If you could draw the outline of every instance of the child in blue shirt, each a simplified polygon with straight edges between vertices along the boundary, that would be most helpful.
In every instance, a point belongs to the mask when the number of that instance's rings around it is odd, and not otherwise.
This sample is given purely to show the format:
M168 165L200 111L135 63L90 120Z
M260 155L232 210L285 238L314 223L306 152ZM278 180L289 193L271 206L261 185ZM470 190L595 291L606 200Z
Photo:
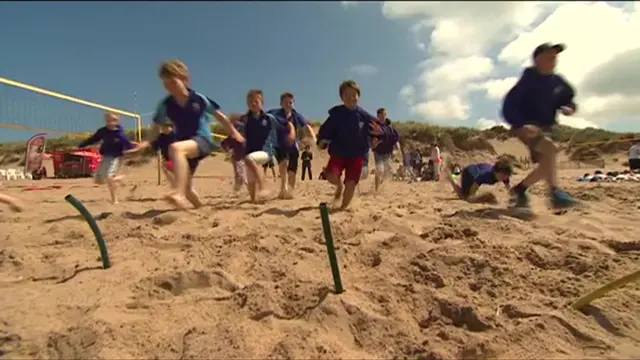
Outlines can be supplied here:
M463 169L460 175L460 185L458 185L452 176L448 174L447 178L458 197L469 202L473 203L486 202L485 197L476 195L478 188L483 185L492 185L502 181L509 190L509 185L510 177L513 173L513 169L510 163L507 159L500 159L493 165L483 163L473 164L469 165Z
M187 66L179 60L165 61L161 66L158 74L166 91L170 94L159 105L153 118L154 126L151 141L146 141L140 144L136 150L148 147L158 135L157 129L169 120L173 123L176 139L169 147L169 158L173 162L175 181L170 192L164 198L178 208L187 209L187 201L197 208L202 204L192 185L193 176L200 161L209 156L215 147L210 126L210 116L216 118L225 128L231 136L239 142L244 142L244 138L234 127L215 101L195 91L189 87L190 78Z
M78 145L78 148L83 148L102 141L99 152L103 156L95 175L95 182L102 185L106 182L113 205L118 203L116 191L118 182L124 177L118 175L121 165L121 159L124 154L131 152L135 150L133 145L127 137L123 129L120 124L119 116L113 113L104 114L105 126L100 128L89 138Z
M248 110L244 115L232 115L232 121L237 122L241 122L245 124L245 155L244 160L247 170L247 184L252 203L253 202L263 199L269 194L266 188L265 178L264 174L260 171L260 166L264 165L273 160L274 154L274 147L276 147L278 142L278 126L281 125L273 115L265 112L263 108L263 94L262 90L256 89L250 89L247 95L247 102ZM292 145L295 140L295 131L292 124L288 123L290 136L287 144Z

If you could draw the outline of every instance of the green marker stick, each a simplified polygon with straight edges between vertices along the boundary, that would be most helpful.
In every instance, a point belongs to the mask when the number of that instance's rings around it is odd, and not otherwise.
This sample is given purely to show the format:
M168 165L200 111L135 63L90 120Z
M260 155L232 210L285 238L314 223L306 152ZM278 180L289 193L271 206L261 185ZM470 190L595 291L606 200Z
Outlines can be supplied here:
M338 294L342 293L344 291L340 275L340 271L333 241L333 239L329 217L329 213L328 208L326 203L321 203L319 207L321 216L323 231L328 255L334 282L335 289L335 293Z
M107 269L111 267L111 265L107 249L106 243L100 230L94 218L82 203L70 194L65 196L65 200L73 206L81 215L89 225L96 239L98 246L100 250L101 260L103 264L103 269Z

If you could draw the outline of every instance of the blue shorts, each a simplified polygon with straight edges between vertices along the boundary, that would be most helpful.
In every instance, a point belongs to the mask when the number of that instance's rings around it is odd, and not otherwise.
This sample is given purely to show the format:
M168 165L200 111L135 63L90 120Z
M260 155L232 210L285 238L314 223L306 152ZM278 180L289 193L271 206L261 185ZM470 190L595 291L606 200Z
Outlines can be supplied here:
M208 139L202 136L197 135L188 140L192 140L197 143L198 151L199 153L197 157L189 159L188 160L189 167L191 174L194 174L201 160L202 160L209 156L215 149L214 143Z

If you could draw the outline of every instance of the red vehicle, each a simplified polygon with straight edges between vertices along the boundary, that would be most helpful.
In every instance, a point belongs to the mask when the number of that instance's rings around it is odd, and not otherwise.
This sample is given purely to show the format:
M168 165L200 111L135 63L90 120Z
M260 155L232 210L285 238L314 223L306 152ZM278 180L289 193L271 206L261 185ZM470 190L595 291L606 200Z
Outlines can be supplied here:
M101 155L98 153L98 149L89 148L78 151L57 151L52 153L55 178L75 178L90 177L94 175L98 168L99 163L101 159Z

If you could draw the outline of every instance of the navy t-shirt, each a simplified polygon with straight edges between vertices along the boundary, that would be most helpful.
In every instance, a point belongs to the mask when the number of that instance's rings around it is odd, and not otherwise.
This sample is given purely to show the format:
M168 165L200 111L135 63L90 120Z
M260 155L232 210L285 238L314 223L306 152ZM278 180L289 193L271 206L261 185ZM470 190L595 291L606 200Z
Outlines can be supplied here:
M247 154L258 151L264 151L273 156L273 148L277 143L277 129L278 123L274 116L268 113L262 112L257 118L250 112L249 112L243 116L246 119L245 124L245 134L246 140L245 145Z
M158 106L153 119L154 124L163 125L167 120L171 120L174 125L177 140L180 141L188 140L196 136L199 136L209 141L213 144L212 134L210 125L211 121L209 116L213 116L216 112L220 110L220 106L214 101L209 98L190 89L189 90L189 98L184 106L181 105L171 96L166 97Z
M493 185L499 182L495 175L495 173L492 165L484 163L478 164L473 164L466 167L463 171L465 174L465 176L470 176L474 183L478 185ZM508 179L503 182L508 185L509 181Z
M277 148L285 150L298 150L299 148L297 137L293 145L289 143L288 136L289 138L289 130L287 124L291 121L297 134L298 129L306 127L309 123L303 116L294 109L288 119L283 108L269 110L268 112L274 116L279 124L277 129L278 139Z

